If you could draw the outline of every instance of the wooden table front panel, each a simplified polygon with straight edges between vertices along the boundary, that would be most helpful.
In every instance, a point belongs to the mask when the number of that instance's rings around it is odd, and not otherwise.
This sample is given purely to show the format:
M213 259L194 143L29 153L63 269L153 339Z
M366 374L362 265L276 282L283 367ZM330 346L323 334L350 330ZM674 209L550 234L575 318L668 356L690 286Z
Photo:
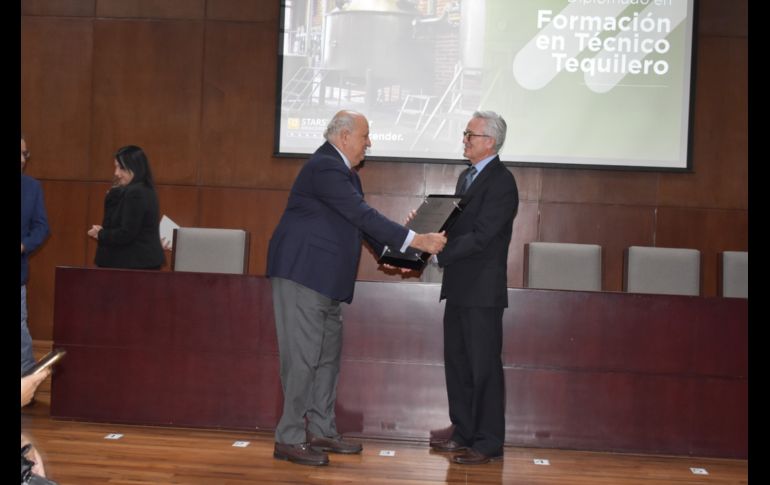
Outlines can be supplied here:
M503 359L506 383L506 441L511 445L746 458L748 443L748 300L660 295L521 289L509 289L509 308L505 311ZM282 399L269 279L258 276L59 267L55 275L54 346L68 349L68 355L57 368L52 385L52 416L56 418L121 423L251 430L273 429L280 415ZM339 431L351 436L423 440L447 434L449 424L444 379L442 323L444 304L438 301L438 283L357 282L354 304L344 306L343 358L336 412Z

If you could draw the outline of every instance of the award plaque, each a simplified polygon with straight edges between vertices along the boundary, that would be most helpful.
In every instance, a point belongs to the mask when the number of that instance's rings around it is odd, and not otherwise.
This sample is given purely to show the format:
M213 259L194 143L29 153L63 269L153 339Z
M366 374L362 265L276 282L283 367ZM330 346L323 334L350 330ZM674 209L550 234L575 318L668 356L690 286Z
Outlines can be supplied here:
M459 204L461 197L452 195L433 195L427 196L417 210L413 219L406 224L407 228L419 234L447 231L462 210ZM398 267L420 270L426 265L431 254L409 246L403 254L396 248L386 247L378 261L381 264L387 264Z

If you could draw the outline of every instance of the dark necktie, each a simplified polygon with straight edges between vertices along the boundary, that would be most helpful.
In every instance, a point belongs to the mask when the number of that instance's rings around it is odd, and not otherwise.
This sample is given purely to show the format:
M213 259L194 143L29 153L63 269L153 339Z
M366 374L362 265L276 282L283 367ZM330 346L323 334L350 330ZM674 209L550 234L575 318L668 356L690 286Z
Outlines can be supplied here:
M465 194L470 186L477 171L475 167L471 166L467 171L462 185L460 191L457 195L461 195Z

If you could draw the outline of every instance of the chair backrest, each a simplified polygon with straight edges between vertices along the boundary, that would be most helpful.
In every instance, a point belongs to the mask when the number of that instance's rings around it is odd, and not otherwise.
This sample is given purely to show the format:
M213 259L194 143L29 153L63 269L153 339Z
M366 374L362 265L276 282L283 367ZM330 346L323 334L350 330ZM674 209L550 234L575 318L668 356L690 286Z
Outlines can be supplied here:
M720 262L719 294L724 297L748 298L748 252L740 251L725 251L721 253Z
M244 274L248 271L249 235L247 231L235 229L181 227L174 230L174 238L172 252L172 271L219 273Z
M602 283L602 255L601 246L592 244L557 243L549 242L533 242L526 245L524 271L525 287L533 288L597 291L601 291Z
M700 251L695 249L631 246L625 252L623 289L627 292L639 293L689 295L700 296Z

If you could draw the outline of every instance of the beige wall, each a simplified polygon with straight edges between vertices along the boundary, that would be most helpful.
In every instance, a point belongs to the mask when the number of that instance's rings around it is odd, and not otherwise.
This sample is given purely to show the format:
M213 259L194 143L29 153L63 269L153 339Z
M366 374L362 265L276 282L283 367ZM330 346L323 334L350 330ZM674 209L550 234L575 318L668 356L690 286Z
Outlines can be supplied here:
M52 339L54 268L58 265L92 265L95 246L86 236L87 227L101 221L103 197L112 173L112 155L119 146L137 143L148 152L159 187L161 210L181 225L246 228L251 234L249 274L264 274L267 242L285 204L289 188L303 160L272 157L278 41L279 1L247 0L26 0L22 1L22 128L34 155L26 172L42 181L53 235L32 258L29 294L31 332L35 339ZM623 249L633 244L698 248L702 253L702 295L713 296L717 290L717 252L748 249L747 1L701 0L699 17L692 174L536 168L512 168L519 185L521 201L509 257L509 286L522 286L523 244L537 240L601 244L604 252L603 289L621 291ZM369 161L361 174L369 203L399 221L427 194L452 191L461 166L453 164L404 164ZM372 257L365 252L359 270L360 279L389 280L401 278L380 273Z

